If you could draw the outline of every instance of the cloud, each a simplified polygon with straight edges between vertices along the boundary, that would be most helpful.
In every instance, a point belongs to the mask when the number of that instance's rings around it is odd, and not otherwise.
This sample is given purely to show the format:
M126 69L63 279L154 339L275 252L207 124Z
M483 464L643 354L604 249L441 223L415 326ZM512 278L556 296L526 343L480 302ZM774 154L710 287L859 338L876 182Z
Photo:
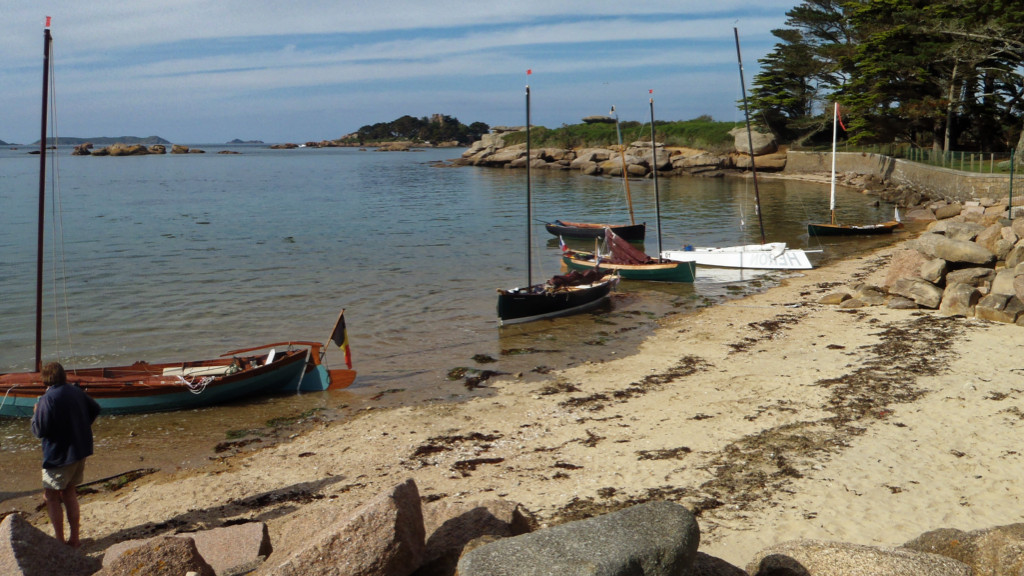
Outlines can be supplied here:
M163 118L187 132L197 105L206 112L236 117L241 109L263 116L310 108L343 98L352 114L389 120L412 111L405 109L428 105L431 112L475 115L465 120L489 122L488 100L497 114L507 93L515 95L526 80L525 69L535 70L531 82L559 98L557 122L578 122L579 109L606 108L604 91L613 97L654 87L667 99L691 98L704 101L719 116L733 105L721 97L723 87L704 83L725 73L736 75L732 29L740 13L751 13L739 23L750 33L743 50L749 53L748 71L771 46L770 29L781 25L790 2L766 2L753 7L731 0L713 3L643 2L624 7L620 2L588 3L585 16L573 5L529 1L495 7L465 2L303 2L293 6L264 2L182 0L169 6L102 1L64 5L46 0L36 7L18 3L6 11L0 29L8 33L10 52L0 65L0 92L21 119L37 106L41 40L39 36L44 9L53 15L59 93L85 109L92 99L96 110L117 110L113 100L142 110L134 118ZM96 113L83 122L121 122L132 115L102 117ZM27 132L28 121L4 119L8 129ZM347 121L334 109L321 111L341 127ZM145 127L123 126L121 132L153 132ZM681 112L683 105L668 105L665 113ZM366 109L355 110L356 102L365 102ZM348 129L363 125L350 119ZM693 94L698 85L706 94Z

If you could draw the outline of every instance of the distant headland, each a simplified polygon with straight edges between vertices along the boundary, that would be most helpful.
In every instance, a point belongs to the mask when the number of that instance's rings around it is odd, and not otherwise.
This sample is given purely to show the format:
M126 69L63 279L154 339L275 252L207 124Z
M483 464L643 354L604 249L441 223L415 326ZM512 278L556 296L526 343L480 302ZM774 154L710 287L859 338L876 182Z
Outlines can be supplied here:
M116 137L101 137L85 138L69 137L47 138L47 146L58 144L65 145L79 145L89 142L95 145L109 145L117 143L126 144L139 144L148 146L157 144L166 145L172 144L171 142L156 135L147 137L124 136ZM36 140L32 145L38 145L40 141Z

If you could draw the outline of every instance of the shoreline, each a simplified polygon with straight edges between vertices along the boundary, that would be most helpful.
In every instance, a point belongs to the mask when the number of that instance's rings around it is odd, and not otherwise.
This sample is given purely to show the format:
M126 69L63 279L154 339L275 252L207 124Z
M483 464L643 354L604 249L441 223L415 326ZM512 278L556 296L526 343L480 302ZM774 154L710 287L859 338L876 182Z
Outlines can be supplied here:
M1006 342L1019 334L1019 327L923 312L872 307L849 310L815 303L823 294L859 282L879 284L898 243L863 256L845 259L785 280L779 287L666 320L632 355L569 367L528 383L509 375L485 382L486 395L455 404L439 403L364 411L350 420L318 424L284 443L216 460L195 471L155 474L128 483L122 489L82 497L82 527L86 553L100 553L113 543L171 532L212 528L237 519L266 521L277 556L281 558L327 522L409 478L414 478L425 501L503 499L521 504L543 526L600 514L646 500L677 500L695 512L701 531L700 551L742 567L759 549L794 538L812 538L872 545L896 546L926 531L946 527L969 530L1016 522L1019 499L1014 490L1022 457L1006 430L1024 421L1019 404L1024 397L1004 359ZM29 520L49 533L45 512L37 510Z

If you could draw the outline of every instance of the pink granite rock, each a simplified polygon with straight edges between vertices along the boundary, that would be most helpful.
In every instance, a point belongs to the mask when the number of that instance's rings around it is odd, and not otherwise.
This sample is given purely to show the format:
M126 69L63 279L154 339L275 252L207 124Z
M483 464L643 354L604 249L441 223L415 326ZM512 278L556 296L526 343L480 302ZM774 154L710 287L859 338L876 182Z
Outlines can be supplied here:
M363 507L312 537L308 545L282 560L276 562L273 557L259 570L258 574L281 576L407 576L419 567L424 558L425 532L418 488L410 479L367 503Z
M0 574L7 576L48 576L58 574L65 576L86 576L94 573L100 567L97 562L76 549L61 543L32 525L18 514L9 514L0 523Z

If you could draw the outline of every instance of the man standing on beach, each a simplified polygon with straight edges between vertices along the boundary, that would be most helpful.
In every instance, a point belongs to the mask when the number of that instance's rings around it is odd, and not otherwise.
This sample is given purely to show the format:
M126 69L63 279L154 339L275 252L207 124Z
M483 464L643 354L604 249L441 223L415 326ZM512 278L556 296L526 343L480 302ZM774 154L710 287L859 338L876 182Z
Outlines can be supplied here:
M101 410L98 403L77 386L67 384L65 371L61 364L52 361L43 368L42 379L47 388L33 408L31 427L33 434L42 440L43 458L42 477L48 516L58 541L76 548L80 546L79 531L80 512L76 486L83 481L85 459L93 453L92 425ZM64 540L63 519L65 509L70 530L69 538Z

